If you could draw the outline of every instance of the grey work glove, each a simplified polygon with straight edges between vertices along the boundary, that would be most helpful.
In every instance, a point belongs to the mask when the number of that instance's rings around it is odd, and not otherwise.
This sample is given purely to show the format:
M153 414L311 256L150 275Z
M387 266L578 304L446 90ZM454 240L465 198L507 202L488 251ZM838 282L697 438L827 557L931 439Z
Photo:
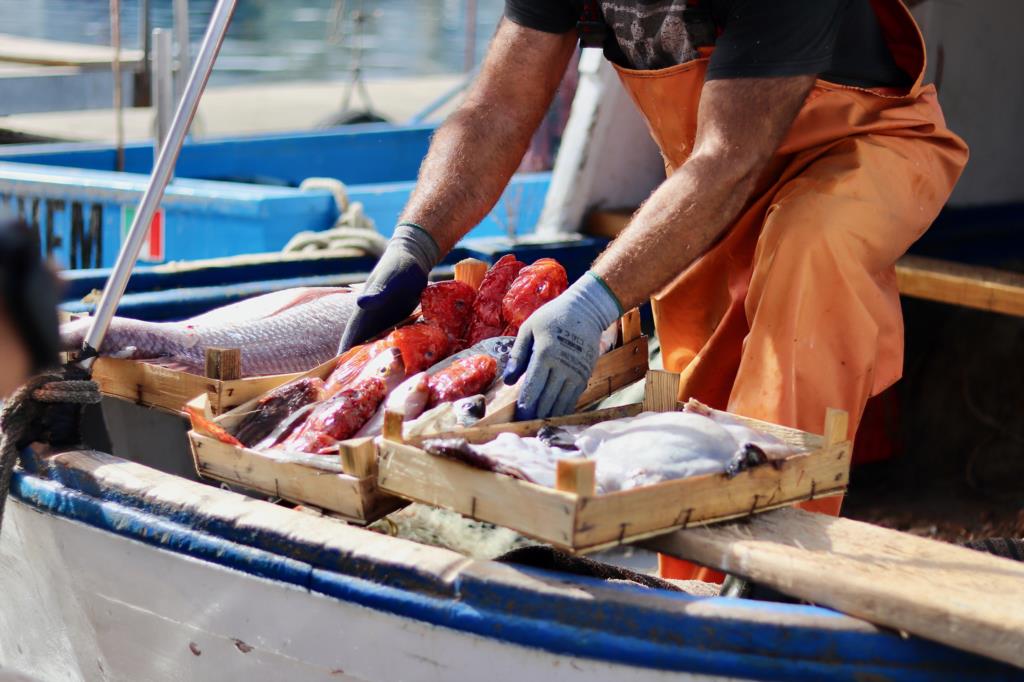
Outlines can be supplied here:
M525 373L525 378L516 407L516 420L523 420L570 414L585 389L598 357L600 334L622 314L619 301L599 276L589 270L566 291L534 312L521 327L512 350L504 375L505 384L513 384Z
M370 275L357 301L357 308L342 337L339 349L341 353L377 334L405 318L414 310L427 283L428 272L441 260L440 249L432 237L420 227L411 223L402 223L397 226L389 243Z

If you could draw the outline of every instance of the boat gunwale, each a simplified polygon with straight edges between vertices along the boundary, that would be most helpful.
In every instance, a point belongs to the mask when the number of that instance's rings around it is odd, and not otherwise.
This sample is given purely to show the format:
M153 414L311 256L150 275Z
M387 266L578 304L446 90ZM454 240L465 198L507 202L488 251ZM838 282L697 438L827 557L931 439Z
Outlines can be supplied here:
M150 486L143 495L78 469L56 466L35 474L17 470L12 486L12 496L42 512L68 518L164 549L380 610L450 628L529 647L641 667L724 675L759 675L792 679L857 679L869 673L901 680L927 672L929 679L954 679L968 671L978 679L1002 679L1009 667L919 639L904 640L868 624L822 608L731 599L694 597L535 569L468 559L453 552L365 531L161 473L105 454L103 462L147 471L164 485ZM275 535L246 514L229 523L226 516L200 513L202 507L245 507L263 521L293 516L302 520ZM181 505L181 486L188 492L203 491L194 509ZM180 495L166 494L176 487Z

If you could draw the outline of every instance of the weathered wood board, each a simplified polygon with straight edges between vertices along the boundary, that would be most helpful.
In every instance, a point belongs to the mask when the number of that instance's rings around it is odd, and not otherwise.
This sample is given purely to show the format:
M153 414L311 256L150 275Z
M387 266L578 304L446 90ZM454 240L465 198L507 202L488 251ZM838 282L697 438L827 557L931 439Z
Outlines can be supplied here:
M787 508L752 518L744 522L675 532L646 541L648 548L754 580L784 593L911 634L1024 667L1024 564L992 555L856 521Z
M229 379L218 379L172 369L144 361L108 358L103 357L96 360L93 366L93 379L99 383L101 392L106 395L175 413L183 412L185 404L200 395L207 395L210 413L220 415L301 375L297 373L256 377Z
M809 499L842 493L846 489L852 446L846 435L846 413L829 410L826 437L741 418L749 426L771 432L804 452L739 473L731 478L723 474L697 476L608 494L594 492L594 461L559 461L558 490L427 454L421 447L423 437L403 443L398 435L386 433L379 445L378 482L381 489L408 499L454 510L470 517L501 525L572 552L587 552L641 539L676 529L741 517ZM648 390L645 403L555 419L479 427L438 436L465 438L471 442L486 442L507 431L530 436L546 425L589 424L639 413L643 409L676 409L677 375L651 372L648 377Z
M1024 316L1024 274L980 266L976 266L917 256L903 256L896 265L896 273L901 293L909 296L1016 316Z

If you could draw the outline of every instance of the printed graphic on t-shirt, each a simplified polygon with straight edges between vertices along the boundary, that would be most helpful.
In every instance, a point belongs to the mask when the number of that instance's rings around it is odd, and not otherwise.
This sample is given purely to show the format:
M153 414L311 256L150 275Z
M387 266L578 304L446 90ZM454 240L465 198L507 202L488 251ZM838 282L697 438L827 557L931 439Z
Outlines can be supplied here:
M633 69L655 69L668 67L693 60L699 56L684 20L684 13L687 8L687 0L656 0L652 2L638 2L634 0L602 0L601 4L606 24L611 28L619 46Z

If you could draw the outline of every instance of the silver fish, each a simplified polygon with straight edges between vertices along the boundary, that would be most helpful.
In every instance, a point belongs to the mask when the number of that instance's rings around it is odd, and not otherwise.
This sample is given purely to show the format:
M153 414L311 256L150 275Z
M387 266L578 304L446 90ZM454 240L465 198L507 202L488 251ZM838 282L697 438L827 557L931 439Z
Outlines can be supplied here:
M338 342L354 311L357 294L348 288L326 287L305 287L276 292L224 307L184 321L159 323L114 317L100 350L100 355L160 361L187 371L203 372L207 347L237 348L241 350L242 376L252 376L306 371L332 358L335 354ZM61 325L62 346L66 350L79 349L92 319L83 318Z

